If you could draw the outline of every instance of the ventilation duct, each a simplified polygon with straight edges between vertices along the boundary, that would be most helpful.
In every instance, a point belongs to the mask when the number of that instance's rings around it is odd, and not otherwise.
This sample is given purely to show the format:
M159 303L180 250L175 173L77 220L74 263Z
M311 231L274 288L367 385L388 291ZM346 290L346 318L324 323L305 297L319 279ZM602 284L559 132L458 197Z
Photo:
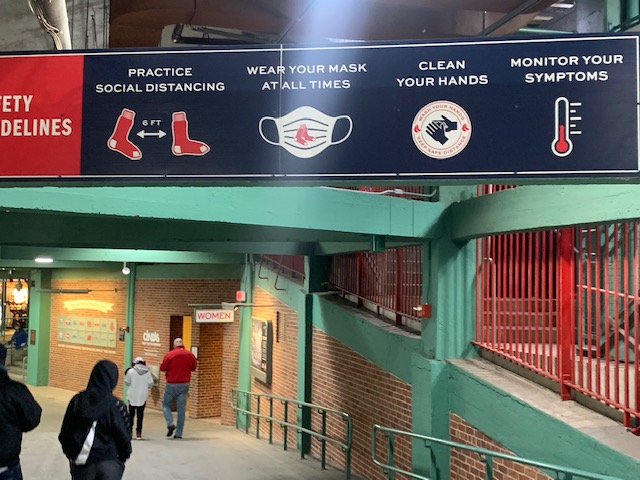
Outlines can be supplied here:
M72 49L70 30L66 4L65 0L28 0L29 5L33 13L37 18L43 29L52 37L54 44L56 50L68 50Z

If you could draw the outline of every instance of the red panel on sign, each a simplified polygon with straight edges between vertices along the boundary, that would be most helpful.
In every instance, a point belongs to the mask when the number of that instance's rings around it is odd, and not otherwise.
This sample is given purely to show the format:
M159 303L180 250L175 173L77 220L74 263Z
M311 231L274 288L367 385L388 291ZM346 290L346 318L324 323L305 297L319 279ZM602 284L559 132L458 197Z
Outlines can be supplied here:
M0 162L0 176L12 176L79 175L80 169L82 110L83 56L56 55L52 56L0 57Z

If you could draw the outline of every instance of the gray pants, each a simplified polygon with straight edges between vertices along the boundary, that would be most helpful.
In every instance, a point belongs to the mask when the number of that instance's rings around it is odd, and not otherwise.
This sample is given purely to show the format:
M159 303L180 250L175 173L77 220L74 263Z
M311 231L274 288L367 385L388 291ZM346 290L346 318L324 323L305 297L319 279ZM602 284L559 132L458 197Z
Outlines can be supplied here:
M106 460L101 462L84 465L71 465L71 476L72 480L121 480L125 469L124 463L118 460Z

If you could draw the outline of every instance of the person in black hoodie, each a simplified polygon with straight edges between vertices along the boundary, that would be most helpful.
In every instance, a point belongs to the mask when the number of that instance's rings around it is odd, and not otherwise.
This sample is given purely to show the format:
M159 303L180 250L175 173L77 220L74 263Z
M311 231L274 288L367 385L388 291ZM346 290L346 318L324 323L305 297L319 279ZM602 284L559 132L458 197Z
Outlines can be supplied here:
M6 347L0 344L0 480L23 480L19 456L21 451L22 437L23 432L27 432L36 428L40 423L42 409L25 385L10 379L4 366L7 352Z
M94 367L90 376L86 390L78 393L70 401L66 411L58 438L64 453L69 460L72 480L120 480L124 472L126 460L131 456L131 441L129 431L129 421L125 404L112 394L118 379L118 366L110 360L100 360Z

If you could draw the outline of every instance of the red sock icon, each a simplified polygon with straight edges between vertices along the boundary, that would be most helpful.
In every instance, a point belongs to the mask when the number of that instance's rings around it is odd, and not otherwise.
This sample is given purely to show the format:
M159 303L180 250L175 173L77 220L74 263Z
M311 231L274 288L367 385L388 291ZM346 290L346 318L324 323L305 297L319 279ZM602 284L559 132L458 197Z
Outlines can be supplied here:
M309 141L313 141L316 139L308 134L308 129L306 125L307 124L301 124L296 133L295 140L302 145L306 145L308 140Z
M185 112L174 112L172 118L172 131L173 137L172 150L173 154L178 156L187 155L201 156L211 151L208 145L202 142L190 139L188 133L188 123Z
M140 160L142 157L142 151L135 145L129 141L128 137L134 122L135 112L132 111L125 108L122 111L116 123L114 130L107 143L108 148L121 154L132 160Z

